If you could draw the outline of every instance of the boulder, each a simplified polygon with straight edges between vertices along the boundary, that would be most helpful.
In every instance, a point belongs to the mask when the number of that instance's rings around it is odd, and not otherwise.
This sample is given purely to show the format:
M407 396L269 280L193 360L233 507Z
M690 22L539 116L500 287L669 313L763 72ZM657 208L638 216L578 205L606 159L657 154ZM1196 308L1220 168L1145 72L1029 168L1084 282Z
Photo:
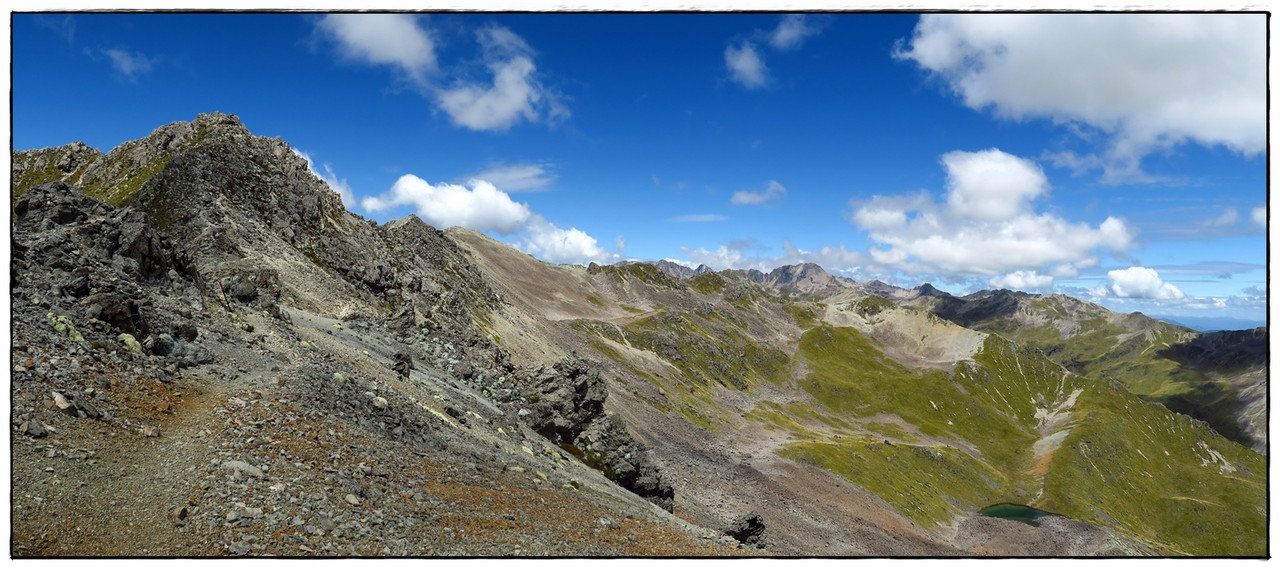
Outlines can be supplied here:
M663 478L659 469L650 458L647 448L630 434L617 416L605 413L591 422L574 441L574 445L587 465L602 471L606 476L622 487L671 512L674 504L674 491L671 485Z
M574 354L566 357L547 369L544 365L526 372L527 377L524 383L523 394L527 402L530 413L524 420L532 429L553 442L572 442L582 430L582 426L601 414L607 391L600 373L590 363Z
M402 377L408 378L413 368L412 356L406 351L401 350L396 352L393 356L393 362L392 369Z
M763 519L757 511L753 510L738 518L724 530L725 534L733 538L742 544L762 548L764 544L762 538L765 527Z

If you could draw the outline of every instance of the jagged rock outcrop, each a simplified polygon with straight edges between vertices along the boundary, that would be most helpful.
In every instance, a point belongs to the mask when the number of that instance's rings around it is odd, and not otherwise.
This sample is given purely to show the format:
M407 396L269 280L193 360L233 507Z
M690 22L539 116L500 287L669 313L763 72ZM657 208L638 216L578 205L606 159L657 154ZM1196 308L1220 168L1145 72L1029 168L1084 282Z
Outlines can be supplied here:
M757 511L753 510L737 519L725 529L724 533L745 545L760 548L764 548L763 534L765 529L765 524L761 515Z
M534 430L553 442L569 443L575 440L585 424L602 414L607 390L599 371L582 358L572 355L557 362L551 367L541 366L529 373L524 385L524 397L528 404L528 414L525 420Z
M29 189L14 204L14 258L11 266L17 284L31 290L74 301L75 311L107 338L113 339L121 333L144 339L154 332L168 332L181 323L181 317L168 310L157 310L156 288L179 305L198 306L201 302L197 272L185 255L173 248L153 226L145 213L129 208L122 209L103 203L75 190L63 182L51 182Z
M613 481L668 511L672 511L674 504L674 491L670 483L664 479L660 471L650 458L648 449L627 431L621 420L609 413L590 422L575 439L574 446L578 448L587 464L601 470Z
M540 434L567 449L588 465L601 471L614 482L669 511L674 507L674 491L650 459L646 448L632 437L618 418L603 411L607 391L603 378L594 364L572 353L549 368L544 366L529 372L523 388L523 396L528 405L523 421Z

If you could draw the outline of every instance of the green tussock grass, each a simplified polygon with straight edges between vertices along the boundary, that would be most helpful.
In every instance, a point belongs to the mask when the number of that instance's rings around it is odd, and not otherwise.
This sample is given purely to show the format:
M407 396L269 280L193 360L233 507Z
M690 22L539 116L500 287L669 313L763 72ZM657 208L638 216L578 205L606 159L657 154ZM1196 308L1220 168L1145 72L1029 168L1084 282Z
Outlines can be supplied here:
M1267 554L1266 509L1267 471L1266 458L1220 436L1201 423L1117 389L1100 387L1086 391L1077 404L1084 415L1054 457L1046 481L1045 508L1100 525L1115 526L1166 555L1224 556L1259 556ZM1224 472L1212 451L1218 453L1233 472Z
M732 326L716 326L712 320L703 320L701 324L691 315L674 312L664 312L632 322L624 327L631 345L654 353L680 370L686 382L695 385L718 384L727 388L747 390L763 381L779 382L786 376L790 358L782 351L759 344Z
M799 381L801 387L837 416L870 417L879 413L894 414L916 427L925 435L966 442L977 448L987 466L1003 473L1000 480L1011 482L1002 489L1010 502L1032 489L1032 479L1024 473L1032 459L1031 446L1038 437L1034 430L1034 408L1028 396L1022 395L1023 406L1015 410L1005 410L1004 383L1013 383L1012 372L993 355L993 369L960 363L954 373L911 370L884 356L874 342L854 329L822 326L808 331L801 338L798 357L802 358L810 373ZM1046 384L1061 378L1038 376L1025 381Z
M1135 334L1100 317L1073 316L1061 303L1067 302L1055 296L1031 300L1031 308L1059 318L1074 318L1079 324L1078 332L1067 336L1050 322L1038 327L1026 327L1013 318L1000 318L975 325L975 329L996 333L1043 353L1047 357L1079 375L1120 382L1130 392L1162 404L1171 410L1205 421L1224 436L1246 444L1250 442L1240 430L1235 411L1239 405L1239 391L1226 383L1214 380L1200 371L1164 355L1162 351L1185 340L1185 331L1153 322L1150 332Z
M820 321L822 310L821 306L816 303L810 302L799 303L795 302L786 304L783 308L792 318L798 327L802 329L812 328Z
M721 293L725 288L726 282L722 276L713 272L704 272L690 278L685 281L688 287L700 293L709 295Z
M1004 475L984 462L949 447L900 444L888 445L874 437L862 436L834 441L812 441L789 445L780 452L781 456L828 470L877 495L906 517L927 528L946 522L956 513L973 510L999 500L998 490Z

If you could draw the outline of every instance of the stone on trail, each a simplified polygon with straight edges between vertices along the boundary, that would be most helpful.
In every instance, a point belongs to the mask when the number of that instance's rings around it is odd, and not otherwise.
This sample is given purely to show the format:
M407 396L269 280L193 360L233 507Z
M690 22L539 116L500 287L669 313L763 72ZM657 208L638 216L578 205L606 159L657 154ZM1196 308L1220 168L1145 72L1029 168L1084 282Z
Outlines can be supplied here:
M33 419L23 422L20 427L20 431L34 438L42 438L48 435L48 430L38 421Z
M234 471L238 471L256 478L263 478L265 475L261 469L239 460L231 460L223 463L223 467L230 469Z

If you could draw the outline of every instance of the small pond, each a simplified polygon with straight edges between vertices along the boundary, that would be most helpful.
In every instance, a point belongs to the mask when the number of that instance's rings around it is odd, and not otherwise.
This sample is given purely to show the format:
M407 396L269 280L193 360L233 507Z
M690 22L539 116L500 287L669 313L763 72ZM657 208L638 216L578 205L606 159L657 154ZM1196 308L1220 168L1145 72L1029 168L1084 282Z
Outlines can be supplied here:
M1012 520L1033 525L1037 525L1036 520L1041 517L1058 515L1024 505L1008 503L1001 503L982 508L978 513L984 516Z

